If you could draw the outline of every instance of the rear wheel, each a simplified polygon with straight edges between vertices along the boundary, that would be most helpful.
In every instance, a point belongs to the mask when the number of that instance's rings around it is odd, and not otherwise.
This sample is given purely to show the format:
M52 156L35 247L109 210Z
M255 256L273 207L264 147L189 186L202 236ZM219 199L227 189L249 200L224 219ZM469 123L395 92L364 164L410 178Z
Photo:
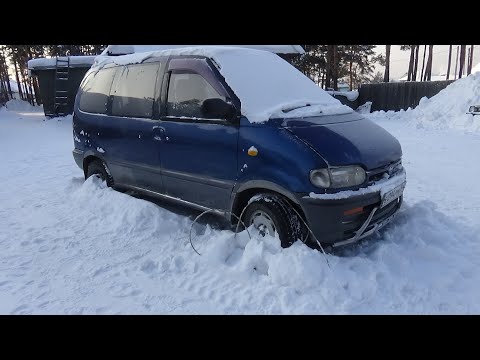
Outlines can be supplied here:
M305 227L302 220L292 208L288 202L279 196L272 194L257 195L253 201L251 201L244 213L243 220L246 226L253 226L262 237L269 235L274 237L276 233L280 240L282 247L286 248L290 246L298 239L304 241L307 235Z
M105 164L105 163L99 160L93 160L93 161L89 163L86 174L85 178L87 179L91 177L92 176L96 176L107 183L107 186L112 187L113 185L113 179L109 173Z

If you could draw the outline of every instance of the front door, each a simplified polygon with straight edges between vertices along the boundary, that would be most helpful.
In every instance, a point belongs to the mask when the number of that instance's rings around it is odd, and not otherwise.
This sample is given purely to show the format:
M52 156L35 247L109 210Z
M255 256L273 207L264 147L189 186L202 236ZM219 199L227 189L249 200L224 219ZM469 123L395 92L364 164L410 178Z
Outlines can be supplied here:
M162 172L167 195L184 200L210 208L225 210L229 208L230 197L238 171L237 150L239 130L238 124L222 119L207 119L202 116L201 106L204 100L212 98L219 98L230 101L228 92L216 76L209 64L204 58L171 59L166 77L169 87L164 87L166 107L161 120L163 139L160 150L162 163Z

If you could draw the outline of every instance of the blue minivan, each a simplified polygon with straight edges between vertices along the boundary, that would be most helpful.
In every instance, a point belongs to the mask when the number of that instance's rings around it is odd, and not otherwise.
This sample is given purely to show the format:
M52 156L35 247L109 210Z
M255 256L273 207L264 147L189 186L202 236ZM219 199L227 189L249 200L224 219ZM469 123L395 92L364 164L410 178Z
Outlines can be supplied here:
M261 235L276 236L284 248L299 240L313 247L320 245L335 247L353 243L372 234L391 220L401 207L406 178L400 143L385 130L333 98L299 71L274 53L244 48L204 46L111 57L100 56L84 78L76 98L73 117L74 159L87 178L95 175L106 181L108 185L120 190L133 190L144 194L167 199L202 210L210 210L223 214L235 225L238 218Z

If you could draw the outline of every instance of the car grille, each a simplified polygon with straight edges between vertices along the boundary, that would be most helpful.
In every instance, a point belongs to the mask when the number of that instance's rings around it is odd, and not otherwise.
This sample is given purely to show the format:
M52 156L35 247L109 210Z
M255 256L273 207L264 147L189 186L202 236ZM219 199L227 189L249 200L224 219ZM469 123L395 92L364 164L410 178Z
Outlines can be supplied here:
M384 179L388 179L394 176L403 169L402 160L397 161L380 168L372 170L367 172L368 186L374 185L377 182Z

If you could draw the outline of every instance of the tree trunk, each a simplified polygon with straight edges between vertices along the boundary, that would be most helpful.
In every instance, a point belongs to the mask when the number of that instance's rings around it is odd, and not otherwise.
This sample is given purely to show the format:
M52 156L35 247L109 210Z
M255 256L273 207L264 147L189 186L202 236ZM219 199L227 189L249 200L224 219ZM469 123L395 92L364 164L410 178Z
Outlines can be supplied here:
M19 93L20 99L24 100L24 97L18 73L18 69L16 60L17 59L13 58L14 67L15 71L16 80Z
M423 61L422 65L422 69L421 74L420 81L423 81L425 67L425 63L426 53L427 45L425 45L424 48Z
M452 48L452 45L449 45L449 49L448 62L447 69L446 80L449 80L451 67Z
M6 62L5 56L2 54L0 54L0 71L4 78L6 82L6 88L8 95L10 99L13 99L13 94L11 88L9 76L8 72L8 68Z
M19 63L20 75L21 75L22 83L24 84L24 88L26 96L26 100L31 104L34 105L32 99L33 101L31 93L29 91L28 85L28 81L25 76L25 70L23 65L21 64L23 63Z
M466 49L466 45L461 45L460 47L460 51L459 68L459 78L462 78L464 70L465 65Z
M350 59L349 66L349 73L350 86L349 88L351 92L353 89L353 72L352 74L353 63L352 59Z
M472 71L473 65L473 59L474 45L471 45L470 49L469 50L469 62L468 60L469 65L467 71L467 75L470 75Z
M24 85L24 89L26 97L26 99L31 105L31 94L30 94L28 89L28 85L26 81L25 77L22 70L20 72L22 82Z
M35 105L36 99L32 86L32 79L27 76L27 82L29 87L29 91L31 95L31 103L34 107Z
M390 68L390 59L391 45L386 45L386 60L385 65L384 82L389 82L389 78L390 78L389 74ZM351 73L352 64L351 62L350 65L350 71ZM352 90L352 89L353 88L349 89Z
M428 58L427 63L425 74L425 81L431 81L432 66L433 60L433 49L434 45L429 45L429 54Z
M334 68L333 75L333 82L334 90L337 91L338 91L338 70L339 66L338 51L338 45L334 45L333 54L333 70Z
M410 47L410 56L408 74L407 81L411 81L412 79L414 64L414 47L412 44Z
M327 89L331 87L332 69L333 50L333 46L331 45L327 45L327 54L326 69L326 73L325 88Z
M418 63L419 49L419 45L414 45L415 47L415 58L414 69L412 79L414 81L416 81L417 77L418 67Z
M35 94L35 98L37 105L41 105L42 103L39 88L38 84L37 79L38 78L34 77L32 79L34 94Z
M454 76L454 80L457 79L457 71L458 67L459 55L459 46L457 46L456 53L456 62Z
M467 50L467 56L466 58L467 64L466 68L467 76L470 75L470 61L471 53L470 55L471 50L469 47Z

